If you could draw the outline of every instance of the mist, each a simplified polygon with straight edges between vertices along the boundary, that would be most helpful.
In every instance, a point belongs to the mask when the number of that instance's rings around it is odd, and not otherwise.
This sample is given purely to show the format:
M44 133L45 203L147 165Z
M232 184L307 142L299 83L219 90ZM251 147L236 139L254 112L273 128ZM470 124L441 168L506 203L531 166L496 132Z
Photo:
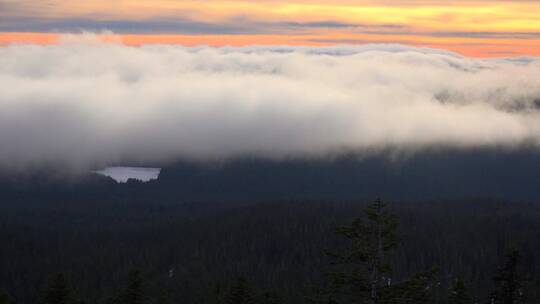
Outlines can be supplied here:
M133 47L117 42L101 42L86 35L68 37L57 45L11 45L0 47L0 171L18 170L50 163L77 170L125 161L162 162L181 160L201 161L249 156L276 159L292 157L324 157L345 151L375 153L382 149L413 151L435 148L454 148L465 149L483 147L514 149L525 145L536 148L540 138L540 60L536 58L474 59L441 50L394 45L379 45L324 47L243 47L238 48L188 47L165 45Z

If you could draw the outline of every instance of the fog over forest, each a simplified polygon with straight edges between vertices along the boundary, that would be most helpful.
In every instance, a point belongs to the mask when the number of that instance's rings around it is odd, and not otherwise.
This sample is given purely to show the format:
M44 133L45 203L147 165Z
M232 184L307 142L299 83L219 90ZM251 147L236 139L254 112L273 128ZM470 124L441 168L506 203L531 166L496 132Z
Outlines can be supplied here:
M187 47L164 45L133 47L117 42L102 42L90 34L66 36L59 45L11 45L0 48L0 167L5 172L49 164L80 172L124 161L154 163L182 160L218 160L249 156L273 159L326 157L345 152L373 155L384 149L406 154L432 148L493 148L509 150L525 147L537 149L540 137L540 59L526 57L503 59L472 59L442 50L395 45L340 46L330 47Z
M0 304L540 304L540 0L129 0L0 0Z

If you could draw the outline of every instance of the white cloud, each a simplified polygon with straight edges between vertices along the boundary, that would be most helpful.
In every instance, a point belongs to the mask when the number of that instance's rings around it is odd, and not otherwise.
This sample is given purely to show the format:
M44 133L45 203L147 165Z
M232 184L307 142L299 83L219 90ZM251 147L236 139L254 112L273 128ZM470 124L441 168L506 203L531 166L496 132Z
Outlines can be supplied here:
M117 43L102 43L83 37L71 36L61 44L53 46L15 45L0 47L0 168L23 168L29 165L56 162L75 168L112 163L125 159L163 161L183 158L200 160L251 155L276 158L290 156L321 156L347 149L361 152L391 146L397 149L419 149L442 146L468 147L493 146L513 147L526 142L536 145L540 137L540 59L486 60L466 58L444 51L392 45L372 45L357 47L298 48L290 47L262 47L228 48L161 46L130 47Z

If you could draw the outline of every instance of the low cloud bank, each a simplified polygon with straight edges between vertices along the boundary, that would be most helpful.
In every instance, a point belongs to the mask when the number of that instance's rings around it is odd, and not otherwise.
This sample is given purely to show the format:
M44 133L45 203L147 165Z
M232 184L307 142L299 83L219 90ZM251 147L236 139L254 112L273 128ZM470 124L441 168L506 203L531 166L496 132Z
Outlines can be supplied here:
M342 151L368 152L384 148L415 150L437 147L473 148L491 146L512 148L523 144L538 146L540 135L540 60L536 58L474 59L439 50L392 45L371 45L356 47L301 48L297 47L192 48L166 45L160 46L128 47L119 43L99 42L87 37L72 36L55 46L15 45L0 47L0 170L18 169L41 164L60 163L68 168L84 168L127 160L156 162L180 159L209 160L251 155L269 158L323 156Z

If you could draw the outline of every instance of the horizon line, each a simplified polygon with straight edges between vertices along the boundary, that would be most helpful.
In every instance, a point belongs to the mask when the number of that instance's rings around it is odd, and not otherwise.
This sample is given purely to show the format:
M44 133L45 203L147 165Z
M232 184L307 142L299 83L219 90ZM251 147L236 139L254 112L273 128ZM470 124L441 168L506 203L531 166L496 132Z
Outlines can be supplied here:
M203 46L216 47L282 46L305 47L359 46L373 44L393 44L413 47L439 49L455 53L465 57L480 58L507 58L528 56L529 57L540 57L540 40L537 45L524 43L518 39L485 39L481 40L468 38L442 39L435 37L375 37L366 35L321 37L320 35L314 36L295 36L275 34L164 34L157 33L147 34L121 34L105 31L97 33L83 31L74 33L64 32L0 32L0 46L20 44L56 45L71 37L75 37L87 35L95 37L100 42L115 42L130 46L157 45L177 45L189 47Z

